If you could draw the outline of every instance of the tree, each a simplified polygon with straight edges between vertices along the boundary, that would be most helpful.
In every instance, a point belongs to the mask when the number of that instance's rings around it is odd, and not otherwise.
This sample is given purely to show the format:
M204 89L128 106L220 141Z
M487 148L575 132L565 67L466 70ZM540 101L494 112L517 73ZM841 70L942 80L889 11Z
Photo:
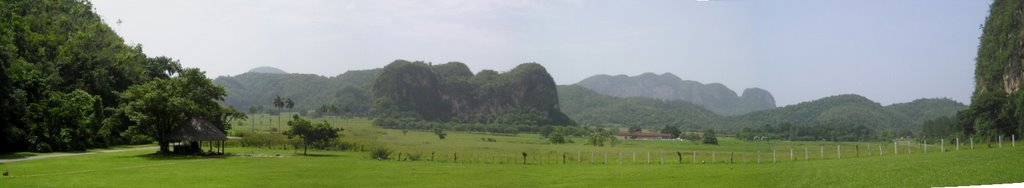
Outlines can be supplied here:
M280 96L276 96L273 100L273 105L278 109L278 113L280 113L282 107L283 108L285 106L285 102L284 101ZM280 114L278 114L279 125L278 129L282 128L281 127L281 121Z
M438 127L434 127L432 132L436 135L438 136L438 138L442 140L446 138L447 134L444 129Z
M705 129L703 137L703 143L706 144L710 144L717 145L718 143L714 130L710 128L706 128L708 129Z
M249 111L249 113L256 117L256 115L259 111L260 109L256 106L250 106ZM252 132L255 132L255 118L251 118L252 122L251 121Z
M295 104L294 103L291 98L287 98L284 103L285 104L284 107L290 109L288 110L292 110Z
M168 148L170 140L169 134L180 126L186 124L189 118L201 118L209 120L217 120L221 118L224 109L215 101L222 100L226 93L222 87L215 85L205 76L204 72L194 68L183 69L179 76L168 79L158 79L150 81L144 84L131 86L121 94L121 101L125 101L118 108L127 115L129 119L136 124L128 128L143 133L157 140L159 144L161 154L170 152ZM228 127L220 125L221 131Z
M682 132L681 131L678 127L666 125L660 132L662 133L671 134L672 136L672 138L679 138L679 137Z
M287 123L292 128L288 131L284 132L290 138L297 136L302 140L304 150L303 155L307 155L308 146L309 144L322 143L328 142L338 137L338 132L344 129L331 127L329 123L325 121L314 125L310 121L303 119L297 115L293 115L293 119Z

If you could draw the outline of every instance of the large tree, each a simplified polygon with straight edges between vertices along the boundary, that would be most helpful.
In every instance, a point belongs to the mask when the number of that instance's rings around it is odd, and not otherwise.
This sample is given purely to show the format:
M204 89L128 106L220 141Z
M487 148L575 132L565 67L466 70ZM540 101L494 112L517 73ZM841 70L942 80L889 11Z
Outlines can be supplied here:
M189 118L201 118L214 121L223 118L224 109L215 101L222 100L226 94L223 88L213 84L211 80L205 77L204 72L194 68L183 69L180 75L167 79L156 79L143 84L130 87L120 95L123 102L120 106L120 110L126 114L135 124L130 128L156 139L159 144L161 153L169 152L168 146L170 141L169 134L180 126L186 124ZM228 128L224 125L218 125L222 130Z
M338 137L338 131L343 131L343 129L331 127L329 123L325 121L314 125L310 121L303 119L297 115L293 115L293 119L287 123L292 128L288 131L284 132L290 138L296 136L300 137L303 143L303 155L307 155L308 144L315 144L324 145L323 143L328 142Z

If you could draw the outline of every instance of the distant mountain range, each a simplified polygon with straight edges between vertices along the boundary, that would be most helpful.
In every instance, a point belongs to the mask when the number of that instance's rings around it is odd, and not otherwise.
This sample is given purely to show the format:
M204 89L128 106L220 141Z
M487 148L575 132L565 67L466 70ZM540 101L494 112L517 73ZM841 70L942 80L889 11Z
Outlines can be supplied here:
M614 76L604 75L595 75L581 81L576 84L604 95L620 97L645 97L663 100L681 100L702 106L720 115L738 115L761 110L771 109L776 107L774 98L770 92L759 88L749 88L744 90L742 95L738 95L732 90L722 84L717 83L705 84L696 81L684 80L670 73L665 73L660 75L652 73L646 73L635 76L618 75Z
M883 106L862 96L853 94L833 96L783 107L776 108L771 94L761 89L747 89L739 96L721 84L702 84L691 81L684 81L671 74L643 74L634 77L598 75L582 81L578 84L557 86L558 107L571 119L581 124L600 125L638 126L654 129L669 125L679 126L685 129L696 130L703 128L712 128L728 133L734 133L744 127L754 127L787 123L799 126L861 126L881 130L904 130L919 131L924 121L945 116L952 116L967 106L949 99L920 99L910 102ZM291 98L297 102L294 111L313 110L325 104L336 104L340 107L349 107L353 115L375 116L374 83L382 69L372 69L347 72L334 77L291 73L286 74L250 72L235 76L223 76L215 79L215 83L224 86L229 94L223 103L245 112L249 106L256 105L272 108L271 101L276 96ZM443 76L439 78L443 82L461 83L468 78L468 82L477 82L476 75L462 73L453 75L471 75L463 78ZM435 65L431 72L466 72L459 63L448 66ZM479 84L481 89L498 91L502 88L522 86L517 81L510 84ZM475 109L468 106L449 110L456 114L474 113L462 111ZM500 80L497 72L489 71L484 74ZM452 100L452 95L442 95L442 100ZM589 88L585 84L607 92L602 93ZM452 104L471 104L478 102L452 102ZM496 97L485 97L472 100L482 100ZM480 95L469 92L462 95ZM489 92L495 96L500 93Z

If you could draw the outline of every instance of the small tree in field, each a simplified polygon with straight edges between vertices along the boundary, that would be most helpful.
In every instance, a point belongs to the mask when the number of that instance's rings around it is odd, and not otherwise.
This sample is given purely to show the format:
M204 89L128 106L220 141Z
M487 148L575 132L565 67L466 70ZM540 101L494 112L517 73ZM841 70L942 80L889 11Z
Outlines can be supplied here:
M301 118L297 115L294 115L292 120L287 123L292 129L284 133L290 138L297 136L302 139L304 152L303 155L307 154L308 145L312 143L325 143L338 137L338 131L342 131L344 129L331 127L330 124L325 121L314 125L309 121Z
M704 131L703 139L703 143L706 144L710 144L717 145L718 143L714 130L710 128L709 128Z
M446 138L447 134L444 129L438 128L434 127L436 128L433 128L433 133L436 135L442 140Z

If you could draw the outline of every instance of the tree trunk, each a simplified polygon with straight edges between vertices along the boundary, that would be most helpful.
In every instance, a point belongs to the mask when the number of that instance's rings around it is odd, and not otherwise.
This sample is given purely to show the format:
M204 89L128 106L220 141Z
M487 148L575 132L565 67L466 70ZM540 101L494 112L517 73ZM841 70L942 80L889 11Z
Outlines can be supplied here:
M304 154L302 155L307 155L307 150L308 146L306 142L304 142L303 145L304 150Z
M169 142L167 141L159 141L158 143L160 148L159 153L164 154L166 154L171 153L169 149Z

